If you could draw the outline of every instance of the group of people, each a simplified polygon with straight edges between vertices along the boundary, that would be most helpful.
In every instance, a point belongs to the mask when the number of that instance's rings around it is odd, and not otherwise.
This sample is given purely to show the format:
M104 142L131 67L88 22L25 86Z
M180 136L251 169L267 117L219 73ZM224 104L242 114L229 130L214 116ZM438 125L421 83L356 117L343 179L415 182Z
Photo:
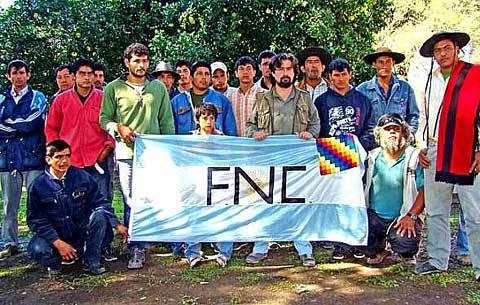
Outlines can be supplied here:
M145 250L151 243L128 240L132 185L133 150L136 134L183 134L251 137L258 141L277 135L295 135L307 141L315 138L354 134L368 153L365 192L368 215L368 245L361 247L333 242L333 259L342 259L349 253L360 259L366 255L368 264L375 265L394 254L403 262L415 262L425 217L428 223L426 248L430 259L416 264L415 273L424 274L447 270L450 251L450 209L454 188L457 192L463 211L471 258L477 280L480 280L480 182L476 176L480 169L480 67L460 60L461 49L470 41L467 33L443 32L432 35L420 48L421 55L432 59L431 68L424 81L411 85L394 74L394 66L406 59L403 54L381 47L363 58L366 64L374 66L377 75L355 87L351 84L352 68L347 60L340 58L332 59L331 54L321 47L307 47L297 55L263 50L256 61L251 56L241 56L234 64L234 73L240 83L237 89L229 85L230 74L225 63L178 60L174 69L170 63L162 61L157 64L152 74L148 74L150 53L146 46L135 42L126 48L122 59L127 71L105 86L105 68L87 59L78 59L71 65L60 66L55 72L59 90L51 99L48 114L45 96L27 85L31 75L27 63L17 59L8 64L7 76L12 85L0 94L0 173L4 211L2 238L6 243L0 257L12 256L19 252L17 215L23 183L28 187L27 222L33 236L28 247L29 255L52 273L59 272L61 264L72 264L81 257L86 271L96 274L106 272L100 261L116 259L110 248L114 230L127 241L130 254L128 269L142 268L145 261ZM202 244L186 242L171 244L174 256L185 256L192 268L203 260ZM112 208L114 162L124 203L124 225L120 223ZM246 264L256 264L266 258L272 241L254 242L252 251L246 258ZM316 266L311 241L293 241L304 266ZM233 243L227 241L215 244L217 252L216 261L222 268L232 259ZM255 82L258 70L262 76Z

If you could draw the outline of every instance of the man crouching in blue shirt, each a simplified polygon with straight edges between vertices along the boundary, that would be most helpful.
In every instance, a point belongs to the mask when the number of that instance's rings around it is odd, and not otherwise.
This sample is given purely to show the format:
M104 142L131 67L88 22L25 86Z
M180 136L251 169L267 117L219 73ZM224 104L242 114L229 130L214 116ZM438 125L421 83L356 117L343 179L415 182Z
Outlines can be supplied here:
M70 159L71 151L69 144L62 140L54 140L47 145L46 154L46 161L49 166L43 173L34 180L28 191L27 210L27 224L34 235L28 246L28 252L33 259L47 268L49 275L58 273L62 264L71 264L83 256L84 270L96 275L101 274L107 271L100 264L101 246L108 246L112 239L105 239L106 226L111 224L126 242L128 235L128 229L120 223L113 210L110 203L99 191L96 183L88 173L71 165Z

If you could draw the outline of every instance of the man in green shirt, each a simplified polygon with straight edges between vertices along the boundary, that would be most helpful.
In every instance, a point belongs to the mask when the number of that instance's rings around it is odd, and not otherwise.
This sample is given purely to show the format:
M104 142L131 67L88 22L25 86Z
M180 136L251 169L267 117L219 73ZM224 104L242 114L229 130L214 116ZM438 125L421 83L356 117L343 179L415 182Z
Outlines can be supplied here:
M124 204L124 222L128 226L130 216L131 196L131 183L133 159L133 149L136 134L174 134L175 132L172 112L168 92L162 82L147 74L149 66L149 51L146 46L138 43L133 43L124 50L124 63L129 71L106 86L104 93L100 115L100 126L114 136L116 140L116 154L118 173ZM128 264L129 269L141 269L145 260L145 242L130 242L128 247L132 256Z

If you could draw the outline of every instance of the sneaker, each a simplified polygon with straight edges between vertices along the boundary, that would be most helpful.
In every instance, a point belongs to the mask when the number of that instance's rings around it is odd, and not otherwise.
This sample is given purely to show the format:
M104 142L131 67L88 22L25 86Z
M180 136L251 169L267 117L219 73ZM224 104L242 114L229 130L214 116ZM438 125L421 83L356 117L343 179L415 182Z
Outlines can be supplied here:
M130 259L127 267L129 269L139 269L143 268L143 264L145 261L145 250L143 249L135 248L134 251L133 255Z
M251 253L246 257L245 262L248 264L257 264L261 261L267 257L267 254L259 253Z
M386 258L391 255L391 252L384 250L382 252L378 253L375 257L369 258L366 259L367 264L372 265L378 265L382 263L385 259Z
M460 265L467 266L468 266L472 265L471 256L469 255L457 255L457 261L458 261Z
M234 247L233 250L236 251L242 250L244 248L248 247L250 243L234 243Z
M365 257L365 253L361 250L358 248L354 248L353 250L353 254L354 258L359 259L363 259Z
M276 242L270 242L269 245L269 249L272 250L277 250L281 248L280 244Z
M83 265L82 270L86 272L90 273L94 275L100 275L106 272L106 269L102 266L101 265L95 266L91 266Z
M0 251L0 259L1 259L17 255L20 251L18 247L19 246L11 245L6 245L3 250Z
M223 268L227 265L228 261L228 260L224 255L220 254L218 256L217 254L216 260L217 264L222 268Z
M423 275L427 275L427 274L443 272L443 270L441 270L432 265L427 261L416 265L414 272L416 274Z
M405 265L416 265L417 262L415 256L411 257L402 257L401 259L401 263Z
M312 254L304 254L299 256L302 261L303 266L308 267L313 267L317 264L316 263L315 259Z
M47 275L50 277L52 277L58 275L60 273L60 269L53 267L47 267L46 270Z
M197 264L203 260L204 259L200 256L195 256L197 257L194 257L190 259L188 259L189 266L192 268L196 266Z
M334 249L334 247L335 247L333 243L329 242L322 242L321 244L322 248L327 249L327 250Z
M113 252L110 248L107 248L102 251L102 255L101 255L103 259L107 262L115 261L118 260L118 257L115 256Z
M332 254L332 258L335 260L343 260L345 257L345 252L346 252L343 247L335 246Z
M72 260L62 260L61 264L64 265L72 265L77 261L79 260L79 257L77 257Z

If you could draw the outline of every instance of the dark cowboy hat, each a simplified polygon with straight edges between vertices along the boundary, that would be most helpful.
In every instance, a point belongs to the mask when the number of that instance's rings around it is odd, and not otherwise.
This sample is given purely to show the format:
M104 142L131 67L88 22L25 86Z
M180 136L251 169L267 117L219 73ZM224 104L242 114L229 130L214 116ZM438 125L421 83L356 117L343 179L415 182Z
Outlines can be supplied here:
M367 55L362 59L368 64L373 64L373 62L375 62L378 57L382 56L386 56L390 57L394 60L395 64L399 64L405 60L405 56L403 54L396 52L392 52L390 48L384 47L380 47L375 50L375 52Z
M304 66L306 59L311 56L315 56L319 57L322 63L326 68L331 63L332 57L328 51L320 47L316 46L311 46L313 47L308 47L304 49L300 52L298 56L299 64L300 66Z
M463 47L471 40L468 34L461 32L441 32L433 35L425 41L420 49L420 54L425 57L433 57L433 49L435 44L441 40L448 39L452 41L457 44L459 48Z
M176 82L177 81L180 79L180 75L174 71L170 63L169 62L161 61L156 65L154 72L151 74L155 77L157 77L160 73L161 72L168 72L172 74Z

